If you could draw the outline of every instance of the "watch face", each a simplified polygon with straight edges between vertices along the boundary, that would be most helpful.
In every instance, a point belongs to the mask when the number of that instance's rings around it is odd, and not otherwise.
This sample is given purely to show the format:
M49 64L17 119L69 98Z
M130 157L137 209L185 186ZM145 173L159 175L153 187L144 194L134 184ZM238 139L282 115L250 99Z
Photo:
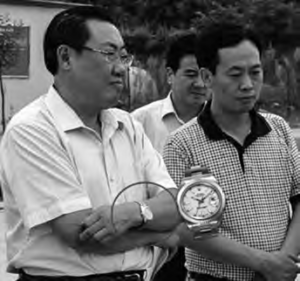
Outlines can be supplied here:
M214 216L219 210L221 205L220 198L216 190L212 187L207 185L200 184L198 185L194 185L189 188L183 195L181 203L182 209L188 216L195 219L206 220Z

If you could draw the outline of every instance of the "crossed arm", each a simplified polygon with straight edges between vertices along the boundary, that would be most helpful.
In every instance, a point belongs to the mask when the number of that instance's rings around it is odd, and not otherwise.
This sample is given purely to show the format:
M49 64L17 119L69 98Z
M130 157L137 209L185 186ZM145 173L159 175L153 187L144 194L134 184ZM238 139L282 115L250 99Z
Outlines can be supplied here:
M111 222L111 206L103 206L93 210L86 210L80 211L59 217L51 222L52 228L57 235L70 246L81 251L95 252L104 255L127 251L137 247L159 243L160 246L171 246L177 243L176 236L170 236L171 232L179 223L180 219L175 202L166 191L163 191L156 196L146 201L153 213L153 220L143 226L142 229L135 229L142 221L138 203L132 202L116 205L114 213L114 223ZM176 196L177 190L172 188L171 192Z

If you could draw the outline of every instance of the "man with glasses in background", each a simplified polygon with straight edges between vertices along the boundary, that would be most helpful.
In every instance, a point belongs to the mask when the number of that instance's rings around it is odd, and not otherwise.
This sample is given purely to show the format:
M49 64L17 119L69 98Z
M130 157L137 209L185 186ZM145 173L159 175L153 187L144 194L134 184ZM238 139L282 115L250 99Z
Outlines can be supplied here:
M58 13L47 28L44 40L44 56L47 69L54 75L54 83L47 93L26 107L13 117L2 139L0 154L0 178L3 189L6 215L8 225L7 240L8 272L19 273L19 281L72 281L149 280L160 263L167 259L168 251L153 245L168 246L176 242L169 239L169 234L180 220L173 197L176 193L175 185L170 177L159 153L155 151L142 129L127 112L112 108L117 102L123 86L122 78L133 57L127 53L120 32L106 14L96 7L78 7ZM142 181L151 181L158 185L141 184L122 192L127 186ZM117 204L110 208L117 196Z

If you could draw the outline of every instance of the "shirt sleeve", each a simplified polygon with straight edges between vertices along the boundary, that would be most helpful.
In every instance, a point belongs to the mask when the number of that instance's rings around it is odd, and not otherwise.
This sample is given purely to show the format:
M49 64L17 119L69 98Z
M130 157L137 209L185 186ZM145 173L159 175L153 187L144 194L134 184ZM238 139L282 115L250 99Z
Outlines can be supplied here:
M296 142L292 134L290 127L286 124L287 128L288 138L289 142L290 156L292 167L292 179L291 194L291 198L294 198L295 196L299 197L300 195L300 157Z
M4 174L7 187L14 198L25 224L29 229L58 217L62 215L85 209L91 208L91 204L87 194L82 187L74 166L72 163L57 134L47 128L43 128L32 125L19 125L11 128L5 135L3 139L1 154L3 174Z
M300 158L299 153L296 142L293 136L291 128L289 126L286 121L282 118L277 117L275 120L276 124L276 129L281 131L280 134L283 137L286 144L288 148L290 160L292 180L291 183L291 195L290 193L291 200L295 197L299 197L300 195Z
M175 134L171 134L166 143L164 147L163 154L163 158L168 171L170 175L174 181L177 186L180 187L182 183L182 181L185 176L185 171L189 169L192 166L189 160L189 158L187 154L184 149L184 145L178 141L180 140L178 139L176 133Z

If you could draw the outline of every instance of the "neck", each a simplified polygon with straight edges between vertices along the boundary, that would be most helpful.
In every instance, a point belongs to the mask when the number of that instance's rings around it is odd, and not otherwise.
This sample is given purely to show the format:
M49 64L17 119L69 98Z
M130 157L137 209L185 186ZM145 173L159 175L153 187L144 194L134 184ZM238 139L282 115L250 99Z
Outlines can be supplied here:
M93 108L91 108L90 104L85 103L81 101L81 97L80 93L78 94L72 89L71 89L64 84L59 82L60 81L55 81L54 86L54 87L60 95L65 102L71 107L80 118L85 125L86 126L93 129L97 131L99 131L99 122L98 117L100 113L99 111Z
M197 104L193 105L195 106L187 105L180 101L176 101L172 95L171 94L171 99L175 110L179 118L185 123L189 121L193 118L197 116L199 112L202 105L200 106Z
M219 108L215 107L213 103L212 102L211 109L211 113L216 123L222 130L222 131L233 138L241 144L243 144L245 139L249 133L251 129L251 120L249 112L241 113L235 113L226 111Z

